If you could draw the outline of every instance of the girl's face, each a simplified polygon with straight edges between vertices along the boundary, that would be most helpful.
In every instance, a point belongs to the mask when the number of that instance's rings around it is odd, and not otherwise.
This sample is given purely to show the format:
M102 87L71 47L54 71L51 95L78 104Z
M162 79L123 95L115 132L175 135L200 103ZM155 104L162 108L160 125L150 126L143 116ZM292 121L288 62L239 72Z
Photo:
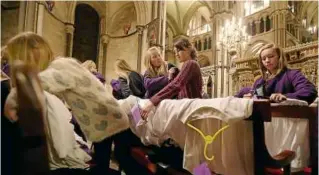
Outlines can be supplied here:
M274 73L275 73L278 67L279 60L279 56L274 48L269 48L264 50L263 50L261 54L262 63L269 72Z
M154 52L154 53L151 54L151 57L150 62L154 69L155 68L159 68L162 64L163 61L159 53Z
M180 61L178 62L184 62L190 59L191 59L190 54L190 53L189 49L185 48L182 49L184 50L179 49L175 47L174 50L176 58Z

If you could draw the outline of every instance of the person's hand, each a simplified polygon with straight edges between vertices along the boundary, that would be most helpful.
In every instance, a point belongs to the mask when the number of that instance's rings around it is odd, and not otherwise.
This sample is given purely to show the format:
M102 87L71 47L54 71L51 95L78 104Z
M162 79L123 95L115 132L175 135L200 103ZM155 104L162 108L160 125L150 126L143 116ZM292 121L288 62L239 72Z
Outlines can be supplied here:
M171 80L172 79L175 72L175 68L173 67L169 69L168 74L168 79Z
M251 99L252 98L252 94L250 93L246 93L248 94L244 94L243 97L244 98Z
M14 122L18 120L17 111L17 101L16 103L17 98L16 93L16 89L14 89L16 88L12 89L7 98L4 106L4 113L5 117L7 117L10 121Z
M287 99L287 97L280 93L275 93L271 94L271 95L269 99L271 101L278 102L276 103L281 102Z
M141 118L142 116L143 120L146 120L148 116L148 114L154 106L152 102L149 100L148 100L143 108L141 108Z

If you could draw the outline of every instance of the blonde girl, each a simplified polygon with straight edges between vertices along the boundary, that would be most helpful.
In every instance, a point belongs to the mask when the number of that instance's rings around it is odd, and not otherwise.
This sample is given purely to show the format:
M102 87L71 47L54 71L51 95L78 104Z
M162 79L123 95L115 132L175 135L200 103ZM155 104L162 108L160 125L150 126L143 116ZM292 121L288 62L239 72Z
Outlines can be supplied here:
M118 79L120 83L120 90L115 92L117 97L118 95L119 99L122 99L126 98L130 95L133 95L142 98L144 97L145 91L143 83L143 80L140 74L133 70L125 60L121 59L117 59L114 66L116 74L120 77Z

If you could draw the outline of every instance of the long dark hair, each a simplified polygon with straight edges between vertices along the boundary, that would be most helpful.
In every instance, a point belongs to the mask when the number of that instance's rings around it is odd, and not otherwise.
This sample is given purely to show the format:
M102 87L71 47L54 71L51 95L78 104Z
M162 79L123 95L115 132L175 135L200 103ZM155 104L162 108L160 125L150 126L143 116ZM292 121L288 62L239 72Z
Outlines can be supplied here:
M178 50L185 50L185 48L189 48L191 52L190 53L191 59L196 60L197 58L197 52L195 48L193 46L188 39L184 38L180 38L182 39L179 39L175 42L174 47Z

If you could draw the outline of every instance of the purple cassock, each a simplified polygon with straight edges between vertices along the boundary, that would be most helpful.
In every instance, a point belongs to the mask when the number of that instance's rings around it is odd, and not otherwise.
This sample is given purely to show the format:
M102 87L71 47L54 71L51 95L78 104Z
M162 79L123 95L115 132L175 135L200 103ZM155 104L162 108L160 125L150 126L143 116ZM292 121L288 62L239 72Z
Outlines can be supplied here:
M146 71L144 74L144 86L146 90L145 98L150 98L162 89L167 85L169 81L167 76L162 75L162 76L155 77L151 78L150 75L149 71Z
M263 87L263 96L269 96L274 93L280 93L284 95L288 98L294 99L303 100L308 102L309 105L311 103L316 99L317 95L317 91L315 86L304 76L303 76L301 72L297 70L287 69L289 68L284 68L281 72L272 79L265 81L262 77L257 80L254 84L252 89L256 92L261 87Z
M250 93L251 93L252 88L250 87L245 87L241 89L235 96L235 97L242 98L243 98L244 95Z
M1 67L3 68L1 68L4 73L10 77L10 68L9 64L6 64Z
M93 72L93 73L97 79L98 78L103 84L105 83L105 79L102 74L101 74L97 72Z

